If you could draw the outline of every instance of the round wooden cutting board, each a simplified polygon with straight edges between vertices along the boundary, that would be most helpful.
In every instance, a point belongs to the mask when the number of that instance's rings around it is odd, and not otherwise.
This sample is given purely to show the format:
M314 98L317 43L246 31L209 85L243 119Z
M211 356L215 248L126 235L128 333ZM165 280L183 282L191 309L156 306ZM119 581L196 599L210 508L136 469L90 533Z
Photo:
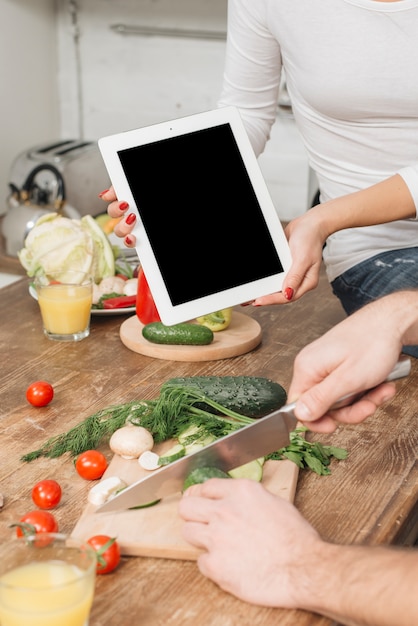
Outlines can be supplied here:
M232 317L231 323L228 329L214 333L214 339L211 344L203 346L173 345L167 345L151 343L142 336L143 325L138 319L136 315L125 320L120 327L120 336L124 345L133 351L143 355L161 359L177 361L200 361L224 359L244 354L252 350L260 344L262 336L261 328L258 322L247 315L234 311Z

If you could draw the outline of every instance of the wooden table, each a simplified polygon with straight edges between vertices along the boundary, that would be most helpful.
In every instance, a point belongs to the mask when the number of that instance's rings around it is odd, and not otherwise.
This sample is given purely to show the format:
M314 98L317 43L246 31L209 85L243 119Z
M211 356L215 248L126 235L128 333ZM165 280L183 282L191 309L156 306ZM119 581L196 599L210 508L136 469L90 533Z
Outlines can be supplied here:
M293 360L298 351L345 316L322 274L319 287L299 302L281 307L239 309L258 319L263 331L262 345L250 353L227 360L189 363L154 359L130 351L119 340L119 327L125 317L93 317L91 337L72 345L53 342L43 337L38 304L28 295L28 280L24 279L0 290L0 343L2 356L0 390L0 491L4 497L4 506L0 513L0 541L6 541L14 532L8 526L34 507L31 501L31 487L39 480L54 476L62 485L64 497L55 513L62 532L71 532L85 505L90 484L77 476L71 458L39 459L27 465L19 460L21 455L38 447L51 435L64 432L100 408L137 398L156 398L161 383L173 375L260 375L279 381L287 390L290 382ZM411 377L398 382L398 393L394 399L363 425L342 427L332 435L311 437L349 449L348 460L332 464L332 475L323 478L304 470L299 476L295 504L326 539L336 542L371 544L386 543L413 544L418 535L418 465L416 460L418 445L418 365L414 359ZM147 626L261 626L275 624L283 626L327 626L330 620L306 612L261 608L237 600L200 575L195 562L123 556L121 564L113 574L99 577L89 626L119 626L126 623ZM39 379L49 380L55 388L55 397L49 408L32 408L25 399L25 390L30 383Z

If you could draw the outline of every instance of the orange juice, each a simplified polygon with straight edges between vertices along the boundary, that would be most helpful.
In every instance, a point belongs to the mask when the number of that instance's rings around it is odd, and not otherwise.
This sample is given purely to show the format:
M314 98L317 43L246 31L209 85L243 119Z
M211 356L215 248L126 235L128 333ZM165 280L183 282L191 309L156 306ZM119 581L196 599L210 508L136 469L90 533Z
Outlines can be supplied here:
M79 285L75 284L52 284L38 287L37 294L45 331L49 334L61 336L72 335L83 332L89 328L92 300L92 288L91 283Z
M55 561L32 562L15 568L0 577L0 626L86 626L93 599L95 575L95 567L91 567L89 571L84 571L75 564L57 560Z

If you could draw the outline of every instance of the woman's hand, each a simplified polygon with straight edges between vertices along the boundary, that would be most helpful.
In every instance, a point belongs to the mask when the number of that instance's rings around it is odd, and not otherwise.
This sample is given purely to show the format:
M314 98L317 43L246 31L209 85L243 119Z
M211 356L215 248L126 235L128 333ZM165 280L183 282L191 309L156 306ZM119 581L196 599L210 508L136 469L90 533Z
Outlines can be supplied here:
M322 231L321 223L316 221L316 213L312 211L292 220L285 229L285 233L288 240L292 258L292 264L284 280L281 292L260 297L253 301L253 306L259 306L277 304L282 304L295 301L317 286L322 259L322 250L327 234Z
M131 234L136 224L136 215L129 211L129 205L127 202L118 200L112 186L107 190L100 193L98 196L106 202L110 202L107 208L107 211L110 217L117 218L124 217L115 227L113 232L119 237L124 239L125 246L129 248L134 248L136 244L136 237Z

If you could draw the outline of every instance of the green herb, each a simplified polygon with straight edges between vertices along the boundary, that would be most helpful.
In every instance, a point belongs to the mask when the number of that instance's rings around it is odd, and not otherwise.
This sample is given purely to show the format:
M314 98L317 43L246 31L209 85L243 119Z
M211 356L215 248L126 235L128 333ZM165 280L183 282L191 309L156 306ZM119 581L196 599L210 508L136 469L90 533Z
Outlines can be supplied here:
M275 460L288 459L292 461L302 469L307 468L320 475L327 475L331 473L329 466L332 458L339 460L346 459L348 454L347 450L333 446L324 445L319 442L309 442L300 434L309 430L305 427L299 427L290 433L290 444L267 456L266 458Z
M65 433L53 437L46 441L41 448L24 455L20 460L28 462L41 457L57 458L67 452L75 456L88 449L94 449L109 439L113 432L127 423L143 426L151 432L156 443L177 437L192 425L197 427L195 434L190 434L188 438L190 442L200 439L205 435L212 435L216 438L224 436L240 428L244 425L253 423L254 419L235 412L219 404L198 390L182 386L163 388L158 399L138 401L115 405L99 411ZM347 451L341 448L323 445L319 442L309 442L301 435L309 429L300 427L290 433L290 444L267 456L267 459L280 460L286 458L298 465L302 469L309 469L320 475L330 474L329 464L332 458L343 459L347 458ZM200 408L202 402L207 407L222 413L216 415Z
M172 388L162 391L160 397L156 400L135 401L109 407L90 416L67 432L48 439L42 447L23 456L22 460L28 462L40 457L56 458L67 452L75 456L86 450L97 448L100 444L109 439L113 432L128 422L145 427L152 433L156 443L175 437L190 424L203 425L208 434L213 434L218 437L225 435L244 424L253 423L252 419L223 407L203 394L193 389L182 387L176 389ZM216 416L193 405L200 401L213 408L224 412L225 416Z

